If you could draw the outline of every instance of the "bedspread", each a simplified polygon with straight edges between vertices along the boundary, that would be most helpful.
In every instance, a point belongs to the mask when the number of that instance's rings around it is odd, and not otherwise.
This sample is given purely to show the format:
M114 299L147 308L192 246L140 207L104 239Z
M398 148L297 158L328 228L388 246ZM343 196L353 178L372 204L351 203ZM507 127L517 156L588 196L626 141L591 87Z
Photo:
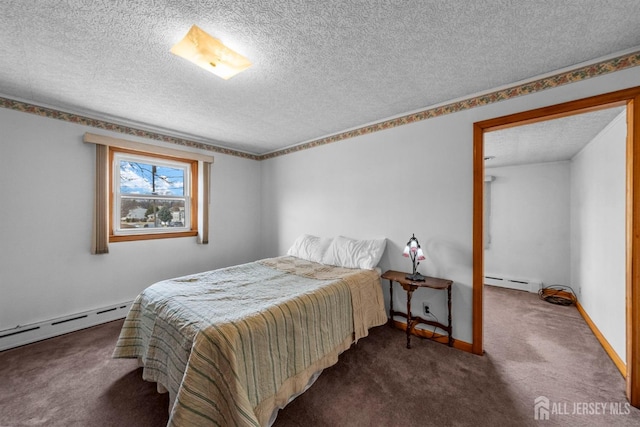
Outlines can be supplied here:
M159 282L149 287L136 298L124 323L113 357L138 357L144 367L143 379L156 382L170 393L170 425L266 425L274 410L285 405L290 397L302 392L314 373L336 363L340 353L348 348L354 341L367 335L369 328L387 322L377 271L346 269L326 266L291 257L280 257Z

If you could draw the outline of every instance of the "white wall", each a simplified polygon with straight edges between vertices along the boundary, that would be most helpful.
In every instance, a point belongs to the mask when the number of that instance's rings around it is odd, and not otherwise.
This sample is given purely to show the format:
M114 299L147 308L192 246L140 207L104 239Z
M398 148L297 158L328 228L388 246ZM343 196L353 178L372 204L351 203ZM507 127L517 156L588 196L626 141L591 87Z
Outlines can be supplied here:
M625 258L625 210L626 128L626 112L623 112L572 160L571 172L571 282L578 295L581 305L623 361L626 357L625 327L625 279L626 275Z
M158 280L253 260L259 258L259 249L241 243L260 237L260 162L216 154L211 177L210 245L198 245L195 238L185 238L111 243L109 255L90 255L95 157L95 146L81 142L86 131L146 142L142 139L0 108L0 198L3 212L0 224L0 330L67 315L134 299L141 290Z
M380 266L385 269L409 270L409 262L401 256L401 251L411 233L415 233L426 251L427 259L420 268L421 273L449 278L455 281L453 296L454 314L454 337L471 343L472 331L472 205L473 187L472 166L473 144L472 126L474 122L634 86L640 85L640 73L637 68L623 71L449 115L386 130L263 161L263 205L264 255L269 256L283 254L300 233L312 233L325 236L345 235L360 238L383 236L390 240ZM440 320L446 319L444 296L425 292L415 293L416 307L424 298L432 300L432 309Z
M368 135L270 160L263 167L264 207L263 226L270 255L283 254L298 234L308 233L324 236L343 235L356 238L387 237L387 248L381 264L386 267L409 272L411 263L400 255L408 240L414 232L427 256L418 269L424 274L448 278L463 283L471 283L471 254L466 242L471 234L471 198L468 193L450 190L468 187L470 177L462 171L460 164L472 165L471 151L468 147L467 130L457 125L457 117L452 115ZM421 308L420 299L428 299L435 315L446 324L445 291L419 290L414 295L418 314ZM456 322L470 322L471 313L460 301L471 296L454 287L453 294ZM394 298L398 303L397 308L403 307L405 299L399 290ZM388 302L388 284L385 280L383 293Z
M494 176L495 180L491 184L491 209L489 225L490 242L485 252L485 275L541 281L544 285L561 284L570 285L570 161L492 168L485 169L485 174Z

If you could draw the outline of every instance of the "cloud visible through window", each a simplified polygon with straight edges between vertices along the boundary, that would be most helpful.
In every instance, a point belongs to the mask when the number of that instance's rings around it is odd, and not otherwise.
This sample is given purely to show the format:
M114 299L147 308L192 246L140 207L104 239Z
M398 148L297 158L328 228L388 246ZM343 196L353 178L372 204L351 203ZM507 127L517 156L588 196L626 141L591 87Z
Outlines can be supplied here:
M120 161L120 189L122 193L127 194L167 195L182 196L184 193L184 178L185 170L130 161Z

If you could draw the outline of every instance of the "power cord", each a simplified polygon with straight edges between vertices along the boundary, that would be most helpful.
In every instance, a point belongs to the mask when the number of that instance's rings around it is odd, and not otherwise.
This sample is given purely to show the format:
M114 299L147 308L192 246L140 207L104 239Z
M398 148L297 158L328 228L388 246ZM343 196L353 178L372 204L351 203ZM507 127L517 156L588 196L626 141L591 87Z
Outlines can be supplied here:
M425 315L428 316L429 316L434 319L424 319L427 320L435 320L435 322L440 323L440 322L436 316L431 312ZM435 337L435 331L437 328L437 326L433 326L433 330L429 332L431 332L431 336L427 338L432 339ZM428 331L426 328L422 330ZM433 325L428 325L431 326Z
M553 304L565 306L569 306L576 303L577 299L575 293L571 287L562 285L553 285L540 289L538 293L540 299Z

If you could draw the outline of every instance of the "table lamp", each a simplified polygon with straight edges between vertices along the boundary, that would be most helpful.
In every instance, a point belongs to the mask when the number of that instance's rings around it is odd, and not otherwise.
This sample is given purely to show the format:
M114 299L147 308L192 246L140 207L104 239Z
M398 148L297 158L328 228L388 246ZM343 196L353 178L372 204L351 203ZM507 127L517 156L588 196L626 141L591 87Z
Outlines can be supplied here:
M426 259L417 239L414 233L409 240L403 252L403 256L411 259L413 267L413 273L410 275L406 275L406 279L413 281L425 281L425 277L417 272L417 267L420 263L416 261L420 261Z

